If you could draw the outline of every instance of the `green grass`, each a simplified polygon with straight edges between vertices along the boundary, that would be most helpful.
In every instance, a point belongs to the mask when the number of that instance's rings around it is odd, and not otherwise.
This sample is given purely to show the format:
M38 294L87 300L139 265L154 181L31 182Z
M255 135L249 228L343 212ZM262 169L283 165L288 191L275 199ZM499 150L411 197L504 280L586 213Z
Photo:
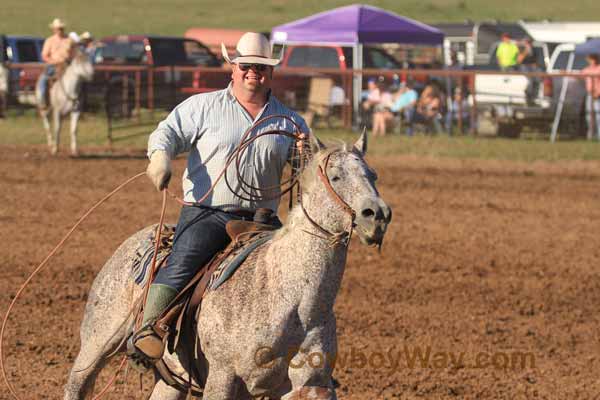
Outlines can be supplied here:
M272 27L323 11L353 3L339 0L312 0L296 1L274 0L264 1L252 0L228 2L209 0L194 1L190 0L108 0L92 2L85 2L70 0L2 0L2 33L19 34L48 35L47 24L55 17L61 17L69 23L68 29L79 32L89 30L98 37L111 34L130 33L145 33L181 35L190 27L234 28L248 30L269 31ZM368 3L426 23L497 19L505 21L550 19L558 21L593 20L600 14L600 3L596 0L577 0L569 2L554 0L532 0L524 2L519 0L492 1L486 0L376 0Z
M439 158L508 160L515 161L532 162L540 160L549 161L574 160L600 160L600 143L580 140L559 141L553 144L544 139L529 140L525 139L502 139L465 136L426 136L420 135L411 138L398 135L392 135L381 138L371 138L369 146L370 154L384 156L407 154ZM39 119L32 110L27 110L24 115L18 115L12 109L8 119L0 121L0 145L44 145L46 139ZM133 126L123 129L116 129L113 134L114 138L113 146L114 150L135 149L142 151L146 147L148 135L155 127L158 119L162 114L156 112L153 120L149 114L143 115L144 126ZM93 148L95 152L100 148L108 148L107 123L103 116L85 113L80 125L78 140L81 148ZM341 129L318 129L314 132L324 141L342 140L351 144L357 137L357 133ZM68 149L68 119L63 129L61 139L62 146ZM135 125L136 119L129 122Z

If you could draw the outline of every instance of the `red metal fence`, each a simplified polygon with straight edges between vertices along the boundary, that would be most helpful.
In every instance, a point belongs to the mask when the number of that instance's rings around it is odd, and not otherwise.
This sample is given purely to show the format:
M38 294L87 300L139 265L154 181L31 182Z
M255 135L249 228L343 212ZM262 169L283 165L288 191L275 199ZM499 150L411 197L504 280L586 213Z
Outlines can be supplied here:
M558 133L591 138L598 127L594 107L586 107L585 75L580 73L554 73L507 71L402 69L398 70L354 70L291 68L275 69L273 92L282 102L303 113L314 125L320 121L349 128L354 125L370 125L374 114L365 110L361 105L369 78L376 78L382 90L391 92L392 100L403 82L411 81L420 95L428 84L434 86L442 102L438 116L445 130L452 131L517 136L524 130L531 129L541 132L551 132L554 139ZM85 111L104 112L107 118L108 136L110 141L118 125L124 127L156 123L154 110L169 110L189 96L223 88L229 83L231 73L229 68L120 66L96 65L94 81L85 85L84 92ZM16 106L31 102L35 81L42 67L38 64L14 64L10 68L10 104ZM525 94L533 85L534 94ZM459 87L462 99L457 97ZM403 116L395 118L402 123Z

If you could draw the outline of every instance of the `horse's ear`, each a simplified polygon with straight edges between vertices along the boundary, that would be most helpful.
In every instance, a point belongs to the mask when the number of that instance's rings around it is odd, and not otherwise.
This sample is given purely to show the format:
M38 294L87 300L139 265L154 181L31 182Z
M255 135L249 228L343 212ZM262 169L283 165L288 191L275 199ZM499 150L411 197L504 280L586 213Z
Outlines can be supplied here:
M326 147L317 137L312 131L309 135L310 140L311 144L311 149L313 153L316 153L325 149Z
M366 127L364 127L360 137L359 138L353 145L353 149L363 156L366 154L367 150L367 132Z

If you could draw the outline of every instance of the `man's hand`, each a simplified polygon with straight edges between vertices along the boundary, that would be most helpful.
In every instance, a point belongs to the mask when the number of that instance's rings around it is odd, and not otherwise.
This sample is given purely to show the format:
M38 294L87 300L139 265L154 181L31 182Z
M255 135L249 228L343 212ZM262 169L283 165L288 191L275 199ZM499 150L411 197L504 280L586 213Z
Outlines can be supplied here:
M157 150L153 152L150 158L150 162L147 168L146 173L158 191L161 191L168 187L168 184L171 177L171 168L169 155L164 151Z

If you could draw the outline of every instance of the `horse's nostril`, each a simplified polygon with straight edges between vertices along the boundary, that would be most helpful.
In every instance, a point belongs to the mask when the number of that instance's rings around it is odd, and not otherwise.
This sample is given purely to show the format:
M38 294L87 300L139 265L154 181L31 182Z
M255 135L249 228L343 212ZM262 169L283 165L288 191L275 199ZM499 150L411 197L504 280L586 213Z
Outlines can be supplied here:
M361 213L361 215L365 218L370 218L374 216L375 214L375 212L371 209L364 209Z

